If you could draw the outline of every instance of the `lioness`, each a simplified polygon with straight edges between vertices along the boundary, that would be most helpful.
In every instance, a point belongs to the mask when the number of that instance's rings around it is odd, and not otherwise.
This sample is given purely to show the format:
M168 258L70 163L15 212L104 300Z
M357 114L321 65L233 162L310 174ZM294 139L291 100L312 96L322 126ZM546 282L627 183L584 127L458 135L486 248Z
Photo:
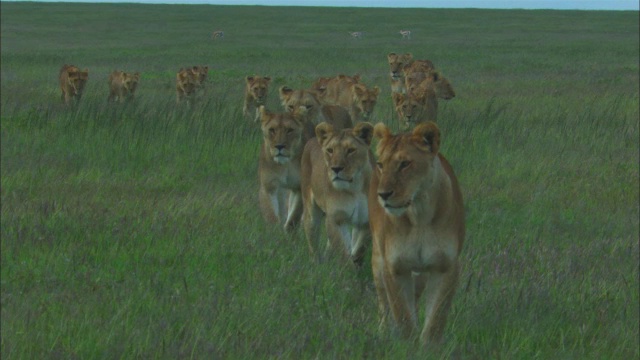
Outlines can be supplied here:
M333 125L337 129L353 128L352 123L349 113L344 108L334 105L323 105L319 99L317 92L312 90L294 90L286 86L282 86L279 90L279 93L282 104L286 110L296 115L305 121L315 126L321 122L325 121Z
M348 76L342 74L335 77L323 77L319 78L313 83L312 88L317 91L318 98L322 104L340 106L344 108L348 111L352 121L356 122L368 120L371 115L379 94L379 87L368 88L360 82L360 75Z
M361 265L363 260L365 245L370 236L367 202L367 194L371 177L373 157L369 148L373 133L373 126L366 122L359 123L352 129L335 130L331 124L324 122L315 127L316 138L307 142L303 153L301 167L301 186L304 208L303 223L311 254L315 255L319 246L320 224L322 217L326 217L325 223L328 240L326 248L340 251L347 254L355 264Z
M260 114L258 107L265 104L271 79L269 76L262 77L262 76L255 75L253 76L246 76L245 79L246 84L244 94L243 114L248 117L251 112L255 112L255 116L254 121L257 122L260 118Z
M303 148L307 138L304 134L305 123L293 114L287 112L283 113L272 113L266 110L264 106L259 107L261 126L264 141L259 156L259 179L260 183L259 196L260 207L264 218L268 222L284 224L285 231L293 230L299 222L303 211L302 199L300 192L300 167Z
M438 102L434 91L430 89L418 89L411 93L404 94L398 93L392 93L392 98L401 127L406 131L419 123L430 121L437 121Z
M83 91L89 76L88 73L88 69L80 70L77 66L64 64L59 71L59 81L61 92L62 92L61 99L63 103L68 104L74 98L78 101L81 99Z
M403 69L406 64L411 64L413 60L413 56L411 53L407 53L399 55L394 52L390 52L387 56L388 63L390 68L390 77L393 79L403 78Z
M372 254L372 267L378 298L381 328L385 327L391 314L392 324L406 337L417 334L418 328L417 302L426 288L425 319L420 338L423 343L436 342L442 338L447 316L456 288L460 273L459 257L465 235L464 207L461 191L451 165L439 151L441 138L437 124L429 122L417 126L412 132L395 135L381 122L374 127L374 135L379 141L377 147L377 162L370 186L368 204L373 243Z
M132 74L121 71L115 71L110 74L109 81L108 79L110 92L108 97L108 101L117 101L122 102L128 99L133 99L140 77L139 71Z
M199 73L193 68L181 68L176 76L176 102L179 103L184 99L190 100L192 101L199 83Z
M412 63L403 65L403 68L405 87L408 91L422 82L430 73L435 71L435 67L433 63L429 60L414 60Z
M443 76L438 71L432 70L422 74L418 77L423 79L418 84L414 81L410 81L410 84L407 84L407 89L408 93L412 93L427 90L431 90L435 93L437 97L446 100L450 100L456 95L454 90L448 79ZM417 76L414 80L418 78Z

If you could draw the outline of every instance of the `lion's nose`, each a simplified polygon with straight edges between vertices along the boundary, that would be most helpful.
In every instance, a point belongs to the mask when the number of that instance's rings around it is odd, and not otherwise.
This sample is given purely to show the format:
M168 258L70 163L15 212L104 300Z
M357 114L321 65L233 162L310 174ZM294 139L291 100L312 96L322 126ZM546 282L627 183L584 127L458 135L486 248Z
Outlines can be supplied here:
M386 201L393 193L393 191L388 191L386 192L379 192L378 195L381 199Z
M280 151L285 148L285 145L279 144L280 145L275 145L275 148Z
M343 167L331 167L332 171L336 174L338 174L345 168Z

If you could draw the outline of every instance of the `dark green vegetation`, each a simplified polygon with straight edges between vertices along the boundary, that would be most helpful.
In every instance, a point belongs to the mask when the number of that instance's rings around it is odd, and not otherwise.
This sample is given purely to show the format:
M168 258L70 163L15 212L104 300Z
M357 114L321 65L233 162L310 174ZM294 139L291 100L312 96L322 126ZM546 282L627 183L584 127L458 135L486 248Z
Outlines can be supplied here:
M639 103L638 12L513 11L235 7L213 6L1 3L1 354L3 359L226 358L392 358L533 359L638 359ZM385 54L392 51L413 53L416 58L430 58L455 87L458 97L440 104L439 124L443 135L442 150L458 173L466 202L468 235L463 253L464 273L450 317L444 346L425 351L377 331L377 314L369 264L359 271L336 262L311 265L301 231L291 238L263 222L257 208L257 154L261 138L256 125L241 116L243 77L255 73L274 77L269 108L280 111L275 89L280 86L307 87L318 76L361 73L364 83L382 87L375 120L393 124ZM211 70L207 91L192 108L175 106L174 78L179 67L206 63ZM77 107L62 108L57 82L58 69L66 62L90 70L85 96ZM107 74L116 69L143 73L136 100L129 104L107 104ZM225 30L225 41L210 41L212 30ZM412 29L413 40L402 42L399 29ZM350 40L347 31L366 31L361 41Z

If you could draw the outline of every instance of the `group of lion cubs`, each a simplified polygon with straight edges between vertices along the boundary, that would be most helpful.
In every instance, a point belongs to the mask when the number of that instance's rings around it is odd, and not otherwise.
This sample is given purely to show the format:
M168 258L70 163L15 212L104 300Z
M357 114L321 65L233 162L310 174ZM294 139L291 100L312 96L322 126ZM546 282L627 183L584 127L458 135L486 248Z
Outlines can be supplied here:
M259 120L264 140L259 157L259 203L264 217L267 221L284 225L285 231L292 231L301 221L312 257L320 259L330 252L339 252L357 264L362 264L367 241L372 241L372 269L377 292L381 328L389 324L404 336L411 337L418 334L418 302L422 293L426 293L425 319L420 338L424 344L441 340L460 274L459 258L465 234L463 199L457 179L450 164L439 152L441 137L436 118L438 97L448 99L455 95L448 81L439 74L429 60L413 60L411 54L388 54L394 103L407 132L395 134L383 123L373 125L367 122L379 93L378 87L370 89L360 82L359 76L338 76L318 79L310 89L295 90L285 86L279 87L279 96L285 111L269 112L264 105L270 81L270 77L250 76L246 78L244 114ZM329 238L323 247L320 238L322 219ZM376 155L370 149L373 138L377 139Z
M271 112L264 107L271 78L247 75L243 113L260 122L264 140L259 157L259 203L264 218L270 222L283 224L286 231L292 231L301 221L312 257L321 258L330 251L339 252L357 264L362 264L367 241L372 241L372 269L377 293L381 328L390 324L404 336L410 337L418 332L418 301L425 291L425 319L420 338L423 343L436 342L442 338L447 316L460 274L459 258L465 234L464 211L461 191L451 165L439 151L441 136L436 122L438 98L449 99L456 96L449 82L437 72L430 60L413 60L411 54L398 55L391 52L388 56L393 101L401 123L409 132L393 134L383 122L373 125L363 120L369 119L380 91L378 87L368 88L357 76L320 77L309 89L294 90L286 86L279 87L279 96L285 112ZM208 66L196 66L178 71L176 79L177 102L192 96L207 77ZM80 97L89 72L66 64L60 71L60 83L64 102ZM133 95L140 75L114 71L109 78L110 100L121 100ZM321 224L323 218L328 240L323 250L320 242ZM378 139L375 157L370 148L373 138Z

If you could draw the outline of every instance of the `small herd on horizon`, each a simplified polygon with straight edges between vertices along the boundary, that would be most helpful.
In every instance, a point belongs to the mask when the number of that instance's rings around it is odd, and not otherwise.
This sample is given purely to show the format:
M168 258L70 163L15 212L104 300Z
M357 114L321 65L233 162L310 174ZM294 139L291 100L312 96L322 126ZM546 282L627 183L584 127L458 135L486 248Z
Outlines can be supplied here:
M449 310L459 281L461 268L459 257L465 237L464 207L461 190L451 165L440 152L441 134L436 122L439 99L448 100L456 96L452 86L430 60L414 59L412 54L388 53L387 58L392 101L403 131L395 135L382 121L374 125L370 121L381 90L377 86L369 87L363 83L360 75L341 75L317 78L308 88L298 89L282 86L277 90L283 111L272 111L266 108L271 77L254 75L245 77L243 116L260 125L263 137L258 163L260 211L266 221L283 227L288 233L302 226L313 261L325 261L334 255L361 268L367 247L371 244L371 266L377 294L381 330L388 327L402 337L420 340L425 345L441 342ZM176 75L176 102L189 101L203 88L209 70L206 65L181 68ZM59 72L63 101L79 100L89 72L66 64ZM109 101L122 101L133 98L141 74L116 71L109 76ZM425 319L421 331L418 324L419 301L424 292ZM377 139L376 152L372 150L373 139ZM323 226L327 239L320 240Z

